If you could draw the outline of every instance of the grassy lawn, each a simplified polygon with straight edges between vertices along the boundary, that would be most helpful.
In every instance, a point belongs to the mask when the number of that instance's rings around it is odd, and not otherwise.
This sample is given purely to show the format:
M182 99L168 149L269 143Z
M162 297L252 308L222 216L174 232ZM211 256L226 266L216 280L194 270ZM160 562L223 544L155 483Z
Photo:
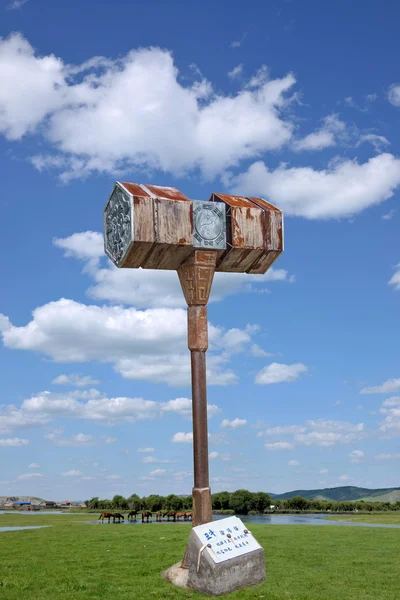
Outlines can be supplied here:
M391 524L400 525L400 512L383 512L385 513L363 514L362 515L356 514L346 515L327 517L331 520L336 520L345 521L366 523L377 524Z
M201 598L201 594L176 588L161 578L160 572L182 558L190 528L189 524L173 525L89 525L83 522L93 515L0 515L0 526L31 525L54 525L46 529L0 533L0 600L132 600ZM304 600L398 600L400 596L400 584L398 566L400 530L330 526L252 525L251 530L266 551L267 582L263 585L234 593L226 597L233 599Z

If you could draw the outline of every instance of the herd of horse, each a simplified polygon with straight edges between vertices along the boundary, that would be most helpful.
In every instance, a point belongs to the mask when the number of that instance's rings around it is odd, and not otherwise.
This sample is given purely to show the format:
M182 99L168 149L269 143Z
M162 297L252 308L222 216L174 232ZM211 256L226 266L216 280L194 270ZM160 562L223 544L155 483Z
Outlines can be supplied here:
M158 511L155 513L156 517L156 522L162 522L166 517L167 521L171 521L175 522L180 520L185 521L192 521L193 511ZM142 523L147 522L147 523L152 522L153 513L150 511L145 510L141 511L130 511L127 517L128 521L136 521L138 516L140 514ZM105 519L107 519L109 524L112 518L113 523L120 522L125 520L124 515L120 513L102 512L99 518L103 524Z

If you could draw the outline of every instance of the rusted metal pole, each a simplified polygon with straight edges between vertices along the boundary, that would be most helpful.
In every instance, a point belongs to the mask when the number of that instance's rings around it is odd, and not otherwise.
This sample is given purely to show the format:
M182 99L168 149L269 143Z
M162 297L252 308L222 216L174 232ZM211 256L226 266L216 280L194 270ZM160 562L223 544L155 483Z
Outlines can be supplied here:
M192 398L194 478L193 497L193 526L212 521L212 513L211 492L209 479L207 410L206 375L206 352L208 348L208 338L207 305L215 270L217 253L210 251L196 250L178 270L178 274L188 307L188 346L191 352Z

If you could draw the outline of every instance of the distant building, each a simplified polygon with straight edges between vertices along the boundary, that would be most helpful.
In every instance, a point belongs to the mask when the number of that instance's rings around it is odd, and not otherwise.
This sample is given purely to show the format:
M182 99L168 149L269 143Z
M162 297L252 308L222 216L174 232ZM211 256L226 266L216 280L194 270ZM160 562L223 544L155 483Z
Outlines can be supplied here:
M43 501L38 505L42 508L56 508L57 506L56 502L52 501Z

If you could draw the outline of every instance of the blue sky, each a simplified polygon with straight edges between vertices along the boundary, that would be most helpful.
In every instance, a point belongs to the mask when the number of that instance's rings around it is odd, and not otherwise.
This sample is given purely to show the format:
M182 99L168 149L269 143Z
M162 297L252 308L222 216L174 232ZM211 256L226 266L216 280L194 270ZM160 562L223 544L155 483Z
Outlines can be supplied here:
M266 276L219 274L215 279L210 307L209 389L210 472L213 491L240 487L279 493L291 489L348 485L386 487L399 485L400 434L399 307L400 273L398 196L400 183L399 133L400 83L397 61L399 7L375 2L264 2L252 0L225 8L220 2L86 2L52 3L44 0L12 1L0 4L0 107L1 215L0 382L0 494L34 494L51 499L158 493L191 493L192 459L189 372L184 301L175 273L115 269L102 252L102 210L116 179L175 186L192 199L207 199L214 190L266 197L285 213L285 251Z

